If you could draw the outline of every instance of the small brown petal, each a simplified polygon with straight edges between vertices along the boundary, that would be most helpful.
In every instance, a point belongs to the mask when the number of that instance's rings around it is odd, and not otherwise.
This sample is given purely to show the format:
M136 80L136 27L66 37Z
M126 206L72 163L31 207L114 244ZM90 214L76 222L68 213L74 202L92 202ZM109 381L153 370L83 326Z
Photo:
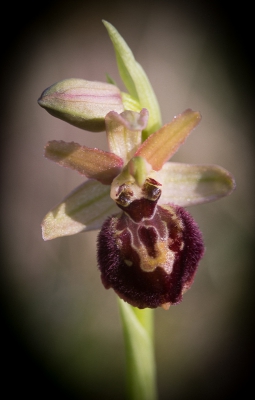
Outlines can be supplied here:
M49 141L45 149L45 157L57 163L62 166L70 168L89 178L97 180L104 184L110 185L112 181L121 171L123 164L123 160L115 154L100 150L96 148L93 149L85 147L73 142L69 143L62 141Z

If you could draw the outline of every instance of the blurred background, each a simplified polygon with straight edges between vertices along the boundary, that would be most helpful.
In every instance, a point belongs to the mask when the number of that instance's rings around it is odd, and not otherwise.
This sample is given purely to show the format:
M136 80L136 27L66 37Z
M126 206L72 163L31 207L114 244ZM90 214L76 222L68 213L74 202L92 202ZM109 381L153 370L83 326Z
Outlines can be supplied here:
M188 108L201 111L202 121L173 159L178 162L220 164L236 177L237 187L232 195L217 202L189 208L203 232L206 250L192 287L185 295L182 303L167 310L155 310L155 340L159 394L159 400L171 400L230 398L234 394L243 394L252 384L254 337L253 319L254 297L253 290L254 270L254 68L252 57L252 29L249 10L245 4L224 8L224 3L216 1L206 5L197 1L120 1L98 2L57 0L36 5L7 6L6 18L8 26L2 25L1 100L1 326L2 391L8 387L8 396L25 394L27 399L58 395L63 399L125 399L125 363L122 333L115 294L112 290L106 291L101 283L96 261L96 231L44 242L41 237L41 220L48 211L83 180L81 176L44 159L43 150L47 141L52 139L78 142L87 146L107 149L105 134L82 131L51 116L36 103L43 89L62 79L74 77L105 82L107 72L123 88L118 75L113 48L101 20L106 19L114 25L125 39L144 68L158 97L164 123L168 122L177 114Z

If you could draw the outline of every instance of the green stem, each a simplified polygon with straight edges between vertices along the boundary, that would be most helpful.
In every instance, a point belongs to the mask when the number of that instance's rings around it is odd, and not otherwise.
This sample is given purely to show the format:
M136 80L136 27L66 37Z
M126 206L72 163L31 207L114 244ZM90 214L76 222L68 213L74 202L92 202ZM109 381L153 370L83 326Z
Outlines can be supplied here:
M153 318L154 314L152 309L143 309L143 310L133 307L119 299L119 305L124 335L126 358L127 386L128 400L157 400L156 375L155 358L154 353Z

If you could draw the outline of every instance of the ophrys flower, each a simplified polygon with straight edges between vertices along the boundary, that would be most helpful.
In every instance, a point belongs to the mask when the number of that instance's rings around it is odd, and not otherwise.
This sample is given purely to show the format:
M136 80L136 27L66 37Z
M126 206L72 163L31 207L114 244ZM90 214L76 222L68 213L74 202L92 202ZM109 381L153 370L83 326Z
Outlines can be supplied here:
M198 227L191 216L183 207L215 200L230 193L234 187L234 181L230 173L218 166L210 165L191 165L167 162L201 120L200 113L188 109L174 118L171 122L161 127L160 116L154 94L143 71L128 52L115 30L108 26L115 48L123 80L129 90L129 94L123 94L113 85L72 79L59 82L43 92L38 102L52 114L82 128L94 131L105 128L110 152L89 148L72 142L50 141L46 147L45 156L63 166L74 169L89 179L68 196L56 207L47 214L43 222L43 236L45 240L95 229L101 229L98 238L98 263L103 283L106 288L112 287L121 298L133 305L140 308L161 306L166 308L181 301L183 293L189 288L194 278L195 271L204 251L202 236ZM147 97L142 93L145 89ZM146 104L148 110L142 107Z

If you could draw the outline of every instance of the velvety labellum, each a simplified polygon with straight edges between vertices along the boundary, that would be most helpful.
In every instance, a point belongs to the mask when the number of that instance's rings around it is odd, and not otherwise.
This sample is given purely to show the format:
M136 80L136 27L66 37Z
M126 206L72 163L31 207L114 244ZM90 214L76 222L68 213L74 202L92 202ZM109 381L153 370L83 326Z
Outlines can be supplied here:
M101 273L102 282L106 288L113 288L120 297L132 305L141 308L162 306L166 308L171 304L180 303L183 293L191 286L198 263L202 256L204 250L202 237L198 227L188 212L181 207L170 205L157 205L161 191L157 182L152 179L147 179L142 189L142 198L132 200L132 190L126 184L119 188L119 196L115 203L123 210L120 214L108 218L103 225L98 237L98 262Z

